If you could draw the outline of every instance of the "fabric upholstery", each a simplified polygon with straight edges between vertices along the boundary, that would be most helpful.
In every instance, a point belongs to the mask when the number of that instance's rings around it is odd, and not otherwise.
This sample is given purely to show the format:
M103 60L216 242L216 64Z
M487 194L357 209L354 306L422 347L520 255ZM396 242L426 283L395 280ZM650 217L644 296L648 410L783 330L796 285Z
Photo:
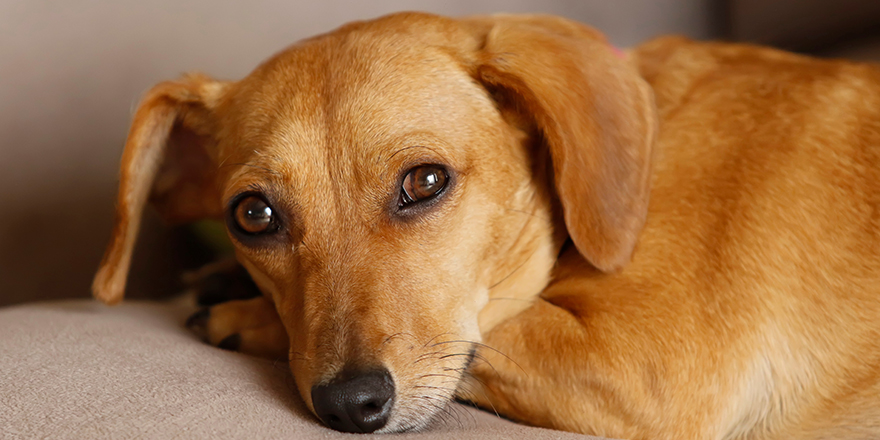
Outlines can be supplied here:
M273 438L342 439L350 436L321 426L300 401L286 363L264 360L207 346L182 325L194 308L181 300L172 303L128 302L112 308L87 300L59 302L37 303L0 309L0 438L74 438L78 439L125 438L171 439L181 438L244 439ZM588 439L592 437L519 425L487 413L455 403L436 426L425 432L394 435L393 439Z

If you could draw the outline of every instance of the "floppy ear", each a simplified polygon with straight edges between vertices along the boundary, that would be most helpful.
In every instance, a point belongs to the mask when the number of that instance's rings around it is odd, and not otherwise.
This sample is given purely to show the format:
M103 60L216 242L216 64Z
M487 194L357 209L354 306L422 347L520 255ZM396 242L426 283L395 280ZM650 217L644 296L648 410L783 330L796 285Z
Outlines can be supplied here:
M142 100L135 114L126 142L121 162L119 190L112 236L92 285L93 295L108 305L118 303L123 297L133 250L145 204L150 199L164 219L171 222L191 221L206 217L219 216L222 212L216 181L215 134L217 130L217 120L213 112L228 85L200 75L189 75L179 80L161 83L152 88Z
M614 271L628 263L646 218L649 194L651 154L658 123L651 88L600 33L578 23L552 16L495 16L476 20L472 23L487 34L478 55L475 76L492 92L499 93L529 117L541 133L552 157L556 191L561 201L566 227L579 252L601 271Z

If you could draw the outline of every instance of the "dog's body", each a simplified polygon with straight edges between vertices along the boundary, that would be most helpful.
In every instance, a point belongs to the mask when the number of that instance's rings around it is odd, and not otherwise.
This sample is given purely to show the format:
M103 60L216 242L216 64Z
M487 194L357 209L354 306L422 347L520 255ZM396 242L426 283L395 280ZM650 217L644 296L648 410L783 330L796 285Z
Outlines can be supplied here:
M880 425L880 222L880 70L837 61L819 61L762 48L661 39L639 47L632 54L643 75L654 87L661 124L655 152L651 200L647 220L631 264L616 274L598 274L572 250L562 254L551 285L541 295L545 302L492 330L484 340L518 362L524 371L487 352L501 379L482 367L480 376L492 391L490 401L501 413L542 425L625 438L877 438Z
M505 17L456 20L404 13L346 27L284 51L238 83L221 83L198 76L156 86L139 109L126 149L115 235L95 282L96 295L109 303L120 300L137 223L150 186L161 211L174 220L226 215L239 258L266 296L213 307L206 331L214 344L235 333L243 352L288 355L303 400L327 425L350 431L395 431L423 427L454 394L525 423L622 438L873 438L880 431L880 68L837 61L822 61L755 47L659 38L619 58L594 30L552 17ZM445 185L418 203L401 197L414 169ZM253 221L264 202L271 206L270 230ZM258 208L241 211L244 201Z

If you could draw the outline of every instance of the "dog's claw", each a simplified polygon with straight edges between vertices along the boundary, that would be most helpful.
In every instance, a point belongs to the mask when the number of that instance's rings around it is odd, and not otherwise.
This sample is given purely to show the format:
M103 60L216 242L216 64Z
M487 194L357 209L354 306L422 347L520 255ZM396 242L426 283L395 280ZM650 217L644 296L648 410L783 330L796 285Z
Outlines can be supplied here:
M186 327L194 331L200 332L204 332L206 329L209 317L210 317L210 308L203 308L193 314L187 319L186 323Z
M217 347L226 350L233 351L237 351L241 344L242 339L240 334L236 333L225 338L218 343Z

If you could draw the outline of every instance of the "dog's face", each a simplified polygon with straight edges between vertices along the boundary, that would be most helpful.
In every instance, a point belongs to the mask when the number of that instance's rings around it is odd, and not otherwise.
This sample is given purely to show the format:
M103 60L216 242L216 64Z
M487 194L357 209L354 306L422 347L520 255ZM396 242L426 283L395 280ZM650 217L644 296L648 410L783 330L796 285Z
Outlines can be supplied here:
M238 83L223 83L196 76L155 87L137 112L124 157L117 230L95 282L96 294L110 303L120 298L140 211L148 192L166 217L183 220L210 216L224 218L238 258L275 305L290 337L290 364L303 400L325 423L340 430L392 432L423 427L454 395L485 330L519 310L545 286L563 240L569 235L583 254L600 269L611 270L627 261L644 218L651 142L654 128L651 97L646 87L594 32L571 22L544 17L506 17L458 21L418 14L403 14L353 25L301 43L276 56ZM331 407L356 405L360 420L339 420Z
M358 381L365 375L389 373L394 403L386 430L412 428L425 423L425 410L450 399L480 337L477 315L489 301L489 289L510 274L532 294L543 288L555 253L548 196L544 179L547 162L535 161L526 134L505 122L491 97L446 51L426 44L402 44L399 35L369 35L315 40L282 54L236 86L224 125L237 128L220 142L222 198L228 227L240 260L276 306L291 338L290 364L303 397L325 422L321 399L335 383Z

